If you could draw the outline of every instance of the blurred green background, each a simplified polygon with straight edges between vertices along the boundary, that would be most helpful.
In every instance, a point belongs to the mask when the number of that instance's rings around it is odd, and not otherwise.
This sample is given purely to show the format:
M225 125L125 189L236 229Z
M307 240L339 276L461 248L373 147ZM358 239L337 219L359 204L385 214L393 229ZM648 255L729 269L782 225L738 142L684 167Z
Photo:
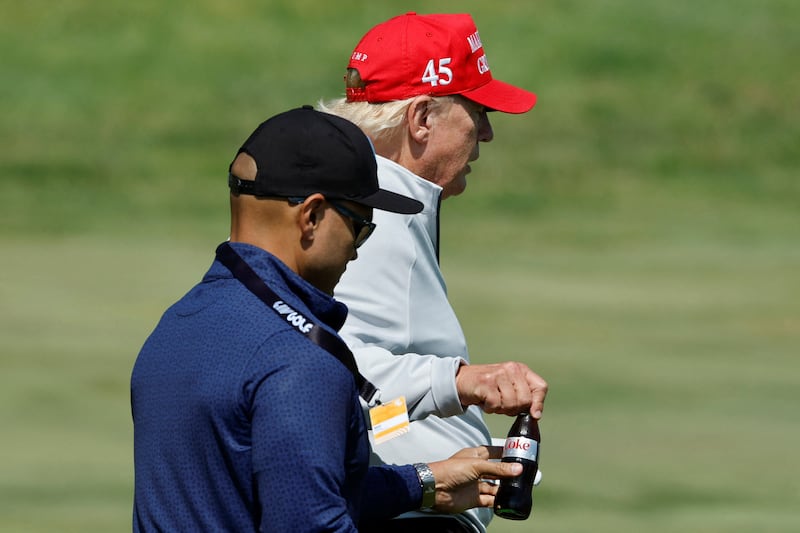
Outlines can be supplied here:
M105 532L130 530L133 472L128 380L137 351L164 309L198 280L210 264L214 246L227 237L227 166L239 145L261 120L292 107L342 95L342 76L350 51L369 26L405 11L473 13L495 77L535 90L540 103L526 116L491 115L496 137L473 166L468 192L444 204L442 265L475 362L523 360L550 381L540 460L545 480L535 494L535 517L524 523L494 520L490 532L749 531L800 531L800 183L800 3L793 0L725 1L556 0L491 2L314 0L125 2L0 1L0 403L0 530L12 532ZM497 436L504 436L511 419L491 415L487 420Z

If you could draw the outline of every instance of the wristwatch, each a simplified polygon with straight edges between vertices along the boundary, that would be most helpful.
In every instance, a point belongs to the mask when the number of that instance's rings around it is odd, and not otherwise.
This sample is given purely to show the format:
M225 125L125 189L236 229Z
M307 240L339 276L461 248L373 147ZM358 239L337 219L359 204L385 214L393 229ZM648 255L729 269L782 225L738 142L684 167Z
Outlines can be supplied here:
M422 490L422 501L420 509L429 509L433 507L435 503L435 481L433 473L428 464L422 463L415 463L414 466L416 470Z

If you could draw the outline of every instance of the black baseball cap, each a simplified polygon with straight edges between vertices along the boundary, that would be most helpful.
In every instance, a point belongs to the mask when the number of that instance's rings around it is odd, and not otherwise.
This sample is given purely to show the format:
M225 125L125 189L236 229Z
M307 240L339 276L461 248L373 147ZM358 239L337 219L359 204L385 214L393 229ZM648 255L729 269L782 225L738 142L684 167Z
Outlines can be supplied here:
M347 200L377 209L404 214L414 214L422 211L423 205L417 200L379 188L374 148L366 135L352 122L337 116L317 111L310 106L303 106L277 115L263 122L247 139L237 153L247 153L255 160L257 171L255 180L245 180L229 173L229 186L233 194L247 194L266 197L304 197L317 192L331 199Z

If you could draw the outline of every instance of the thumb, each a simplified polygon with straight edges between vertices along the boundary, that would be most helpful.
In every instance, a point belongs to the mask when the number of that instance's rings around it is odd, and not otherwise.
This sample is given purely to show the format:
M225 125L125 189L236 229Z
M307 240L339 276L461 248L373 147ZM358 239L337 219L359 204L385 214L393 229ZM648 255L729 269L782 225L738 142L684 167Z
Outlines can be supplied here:
M487 478L506 478L518 476L523 473L523 465L516 463L491 462L487 461L481 463L478 469L482 477Z

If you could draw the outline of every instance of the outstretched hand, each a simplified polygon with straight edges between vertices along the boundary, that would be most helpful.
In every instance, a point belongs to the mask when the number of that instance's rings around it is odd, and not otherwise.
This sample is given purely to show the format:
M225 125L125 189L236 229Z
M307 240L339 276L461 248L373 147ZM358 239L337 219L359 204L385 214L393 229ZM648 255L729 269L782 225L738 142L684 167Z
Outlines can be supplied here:
M456 386L462 406L477 405L486 413L510 415L514 416L524 412L530 412L535 419L541 418L548 386L545 380L524 364L516 362L504 362L494 364L462 365L458 370L456 376Z
M522 473L522 465L515 463L490 462L489 459L501 459L503 447L495 446L480 446L461 450L446 460L428 463L435 477L436 493L434 509L444 513L459 513L474 507L493 507L497 486L484 480L513 477Z

